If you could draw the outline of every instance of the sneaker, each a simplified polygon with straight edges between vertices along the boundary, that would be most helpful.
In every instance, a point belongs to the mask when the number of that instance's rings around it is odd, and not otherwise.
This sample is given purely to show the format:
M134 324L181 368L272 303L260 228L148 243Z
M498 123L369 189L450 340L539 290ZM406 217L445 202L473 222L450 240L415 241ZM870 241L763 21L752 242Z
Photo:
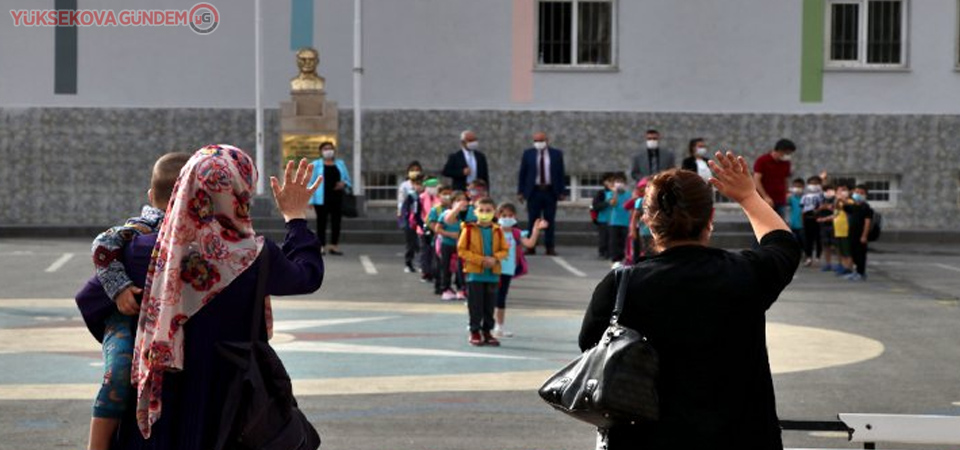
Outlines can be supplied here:
M623 267L623 263L618 261L619 262L616 262L611 265L611 269L614 270L621 269L619 268Z
M452 301L457 299L457 294L453 291L448 289L448 290L443 291L442 294L441 299L444 301Z
M483 331L483 337L485 345L496 347L500 347L500 341L493 336L490 331Z
M422 274L420 278L420 282L424 283L428 283L433 281L432 276L431 276L428 274Z
M851 281L863 281L864 277L858 273L851 273L845 276L844 275L844 279Z
M808 267L812 266L813 262L812 258L806 258L803 264L804 267Z
M467 299L467 295L466 291L461 290L456 293L456 295L455 299L458 300L465 300Z
M410 264L407 264L404 269L404 272L407 273L415 273L416 271L414 267Z
M482 346L486 344L484 340L479 332L470 332L468 340L469 344L473 346Z
M501 326L500 328L499 326L494 328L493 332L493 336L497 337L498 338L510 338L514 336L515 335L511 332L504 330Z
M438 295L439 296L443 294L443 291L440 289L434 289L434 295Z
M852 271L846 268L841 267L841 269L836 272L836 276L841 277L845 277L851 274L853 272Z

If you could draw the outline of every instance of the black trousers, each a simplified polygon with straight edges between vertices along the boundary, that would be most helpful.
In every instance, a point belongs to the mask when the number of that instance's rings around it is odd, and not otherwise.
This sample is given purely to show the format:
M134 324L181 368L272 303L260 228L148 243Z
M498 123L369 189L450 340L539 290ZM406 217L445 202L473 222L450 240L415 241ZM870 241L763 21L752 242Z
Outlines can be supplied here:
M491 331L495 326L494 311L498 295L498 283L476 282L469 282L467 285L467 290L469 317L469 327L471 332L486 331Z
M549 222L549 226L545 231L545 245L547 249L553 249L555 246L555 222L558 198L552 190L545 190L535 189L528 200L527 206L528 212L528 226L530 235L532 236L534 224L537 218L542 218Z
M331 229L330 244L335 246L339 244L341 230L342 214L342 204L339 202L329 202L323 205L314 205L317 221L317 235L321 245L326 246L326 229L328 221L328 215Z
M405 228L404 232L406 244L405 255L405 264L412 267L415 256L419 249L419 237L415 229L409 228Z
M608 224L599 223L597 224L598 230L598 252L601 257L609 257L609 242L610 240L608 232Z
M441 274L441 289L446 290L451 289L454 278L458 289L462 289L464 285L462 272L459 261L455 262L456 266L456 270L451 272L451 262L453 259L453 255L456 251L456 246L445 245L441 245L441 253L439 270Z
M850 241L851 255L853 262L856 267L856 272L861 275L866 275L867 253L867 245L860 242L861 234L855 234L851 233L849 239Z
M430 234L419 235L420 241L420 266L423 273L433 276L436 270L435 265L436 256L435 253L433 236Z
M625 248L629 227L623 226L608 226L609 242L609 246L608 251L612 262L622 262L625 257Z
M804 238L802 243L806 257L810 258L814 256L814 250L816 258L820 258L822 251L822 243L821 239L820 226L815 217L808 217L804 216L803 221L803 226Z

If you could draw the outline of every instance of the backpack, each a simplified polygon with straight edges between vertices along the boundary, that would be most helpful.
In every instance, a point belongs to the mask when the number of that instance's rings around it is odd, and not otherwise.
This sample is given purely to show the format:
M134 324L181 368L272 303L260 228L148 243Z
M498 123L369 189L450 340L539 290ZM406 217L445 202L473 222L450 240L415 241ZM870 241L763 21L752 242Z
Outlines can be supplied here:
M881 214L877 212L874 212L873 218L871 221L871 227L868 233L868 241L873 242L878 240L881 234L883 225L883 218Z
M292 390L291 380L279 357L268 343L259 340L265 302L266 288L269 271L268 247L264 246L259 257L259 269L250 341L216 343L219 358L225 369L231 372L228 394L222 409L219 432L214 450L317 450L320 446L320 436L297 406Z

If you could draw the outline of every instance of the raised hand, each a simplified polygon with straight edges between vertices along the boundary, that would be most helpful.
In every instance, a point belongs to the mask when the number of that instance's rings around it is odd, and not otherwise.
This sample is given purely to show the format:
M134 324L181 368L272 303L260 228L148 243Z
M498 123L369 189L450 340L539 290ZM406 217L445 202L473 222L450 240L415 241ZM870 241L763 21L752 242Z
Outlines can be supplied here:
M541 218L536 220L534 224L534 228L537 230L546 230L550 226L549 222L544 219Z
M714 175L709 181L721 194L736 202L740 203L754 195L759 195L755 184L746 161L743 157L728 151L725 155L721 151L715 154L716 160L707 162Z
M324 177L319 177L313 185L307 186L313 174L313 165L308 163L306 159L301 159L295 174L293 160L287 163L284 173L284 181L282 185L276 177L271 177L270 182L278 209L287 221L306 218L305 212L310 198L318 188Z

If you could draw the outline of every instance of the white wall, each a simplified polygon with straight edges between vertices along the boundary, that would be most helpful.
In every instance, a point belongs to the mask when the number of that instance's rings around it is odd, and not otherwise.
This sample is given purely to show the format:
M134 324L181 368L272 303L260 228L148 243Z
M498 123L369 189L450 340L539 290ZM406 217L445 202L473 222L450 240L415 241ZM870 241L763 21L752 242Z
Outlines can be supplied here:
M512 0L364 0L365 107L377 109L498 109L699 112L860 113L960 114L960 72L955 71L957 0L911 0L909 71L892 73L825 72L823 104L800 104L801 0L619 0L619 71L610 73L535 72L533 103L515 104L510 101L512 38ZM53 28L13 28L8 9L51 7L53 1L7 0L0 23L0 106L83 106L248 108L253 106L253 0L213 0L221 15L220 27L209 36L199 36L185 28L80 28L78 95L53 95ZM329 96L348 108L351 102L352 0L315 0L315 41L321 53L321 74L327 78ZM287 97L287 80L296 73L289 41L290 0L264 0L265 104L271 107ZM190 9L196 0L79 0L80 8L102 9L166 8Z

